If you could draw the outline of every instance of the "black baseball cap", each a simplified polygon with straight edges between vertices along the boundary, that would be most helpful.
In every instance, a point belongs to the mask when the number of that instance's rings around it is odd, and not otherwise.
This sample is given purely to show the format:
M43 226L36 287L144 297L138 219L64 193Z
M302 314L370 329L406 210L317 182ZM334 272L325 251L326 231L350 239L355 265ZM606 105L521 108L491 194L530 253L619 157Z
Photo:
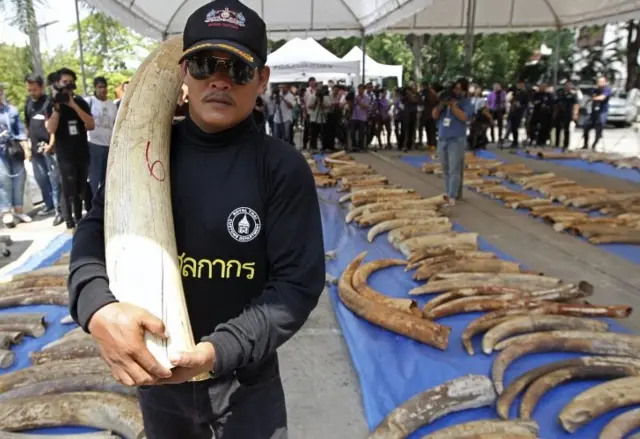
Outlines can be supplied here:
M262 66L266 63L268 42L265 23L257 13L237 0L215 0L197 9L188 19L183 34L183 54L179 62L183 61L185 57L200 51L211 50L220 50L236 56L254 68Z

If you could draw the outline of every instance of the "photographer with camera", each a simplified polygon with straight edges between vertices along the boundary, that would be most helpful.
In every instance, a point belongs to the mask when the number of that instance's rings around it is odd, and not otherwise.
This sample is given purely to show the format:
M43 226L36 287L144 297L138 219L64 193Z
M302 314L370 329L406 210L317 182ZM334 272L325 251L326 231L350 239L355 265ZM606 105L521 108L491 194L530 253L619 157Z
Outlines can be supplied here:
M77 76L73 71L67 68L62 68L56 72L51 101L46 112L47 120L46 124L48 132L55 135L55 149L61 181L62 196L61 201L62 213L68 229L73 229L82 217L83 198L87 190L87 181L89 161L89 152L87 131L95 129L95 123L88 103L82 98L74 94Z
M15 106L9 104L6 98L4 84L0 83L0 208L3 214L2 220L5 227L14 227L17 219L23 222L30 222L31 218L24 214L23 206L26 175L24 160L30 158L30 152L27 146L25 129L20 119L18 111Z
M592 145L592 150L595 150L596 145L602 137L602 132L608 116L608 101L612 94L612 90L604 76L597 79L597 88L593 91L590 105L591 109L584 123L584 130L583 135L584 141L582 149L588 149L589 135L591 129L595 129L596 133L594 141Z
M324 130L327 120L327 112L331 107L331 100L329 96L328 88L325 85L315 89L316 90L309 89L304 97L305 103L309 117L310 141L310 149L313 151L318 149L318 138L322 136L323 149L327 147Z
M293 108L296 103L294 95L290 91L289 84L281 84L279 89L275 89L272 98L274 101L275 114L274 115L274 137L281 139L288 143L292 144L292 140L290 137L293 120Z
M35 179L41 191L45 207L38 213L43 216L55 212L53 225L57 226L63 222L60 207L60 182L53 152L53 136L48 133L45 124L45 113L50 100L45 90L43 77L29 74L25 79L28 97L25 103L24 112L27 134L31 143L31 160Z
M443 90L439 95L440 103L433 109L433 118L438 121L438 153L441 160L442 169L445 185L445 193L448 198L449 205L453 206L462 193L462 176L464 165L464 158L467 142L467 124L473 116L474 110L470 100L466 97L469 85L466 79L462 78L457 80L452 88Z

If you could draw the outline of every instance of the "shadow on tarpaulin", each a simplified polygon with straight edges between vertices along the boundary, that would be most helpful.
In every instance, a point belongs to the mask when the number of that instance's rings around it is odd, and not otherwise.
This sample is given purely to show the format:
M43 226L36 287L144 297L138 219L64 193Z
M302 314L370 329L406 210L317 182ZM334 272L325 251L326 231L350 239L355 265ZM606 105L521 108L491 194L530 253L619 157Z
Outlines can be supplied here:
M69 331L77 327L76 323L64 325L60 323L61 319L68 315L68 308L63 306L49 305L34 305L17 307L4 310L0 310L0 314L13 313L46 313L47 330L42 337L36 338L25 336L20 344L11 348L15 352L16 360L12 367L0 370L0 375L18 370L30 366L29 353L40 350L45 345L60 338ZM45 247L36 253L32 254L22 265L12 270L7 274L15 274L49 266L59 259L63 253L70 251L71 247L71 235L61 234L56 237ZM82 427L58 427L32 430L28 432L41 434L45 437L67 434L74 434L101 431L97 429Z
M540 160L558 165L579 169L583 171L604 175L620 179L631 181L636 183L640 183L640 170L632 169L617 168L617 167L607 163L597 162L591 162L581 159L541 159L535 156L528 154L523 151L517 151L515 154L524 158ZM553 152L562 152L562 149L554 149Z
M330 292L332 302L360 382L366 419L370 430L374 429L389 412L413 396L442 383L469 374L480 374L490 376L490 368L495 355L487 356L481 353L479 336L473 340L477 355L469 356L463 349L460 336L467 324L482 314L476 313L446 317L437 321L452 328L448 350L441 351L373 325L356 316L340 302L336 287L331 287ZM378 236L373 243L367 243L366 230L344 223L345 209L337 201L341 194L332 189L318 189L326 250L336 250L337 259L327 262L327 271L338 278L348 263L361 251L368 251L365 261L387 258L405 258L388 243L386 234ZM623 410L604 416L571 435L562 430L557 419L559 412L572 398L601 381L577 381L561 385L544 396L534 414L534 418L540 425L540 439L579 437L583 439L597 438L604 425ZM407 297L407 292L418 285L402 267L392 267L374 273L369 280L370 286L391 297ZM424 434L469 421L498 418L493 408L480 408L452 414L442 418L412 434L411 439L421 438ZM524 356L508 368L505 378L507 384L520 375L542 365L581 355L566 353L550 353ZM485 251L491 251L506 260L514 259L480 239L480 248ZM611 321L611 331L629 333L626 329ZM511 416L516 417L519 398L512 408ZM424 305L427 300L417 297L420 306ZM456 226L454 230L463 231L462 227Z
M636 264L640 264L640 245L622 244L597 244L598 247L613 254ZM400 159L415 168L421 169L422 164L432 161L428 155L421 155L419 156L405 156ZM544 198L544 195L536 191L524 189L518 185L509 181L500 179L503 185L510 189L526 194L533 197L540 197ZM506 163L507 162L496 155L487 151L478 151L477 155L482 158L493 160L500 160ZM597 217L604 216L598 212L588 212L590 216ZM529 213L528 209L515 209L521 213L528 215ZM581 236L575 237L588 243L587 239ZM484 196L485 195L471 188L467 187L470 190ZM502 201L495 199L494 200L504 205ZM539 218L534 218L538 221L543 221Z

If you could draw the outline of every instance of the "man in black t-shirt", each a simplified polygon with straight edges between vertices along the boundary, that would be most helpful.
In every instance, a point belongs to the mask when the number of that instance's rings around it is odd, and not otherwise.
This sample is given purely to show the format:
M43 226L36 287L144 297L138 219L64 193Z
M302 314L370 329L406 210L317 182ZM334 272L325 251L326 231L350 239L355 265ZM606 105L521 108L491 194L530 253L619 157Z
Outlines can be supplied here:
M45 93L43 77L36 75L30 75L24 78L29 96L26 101L24 111L25 122L30 140L32 156L31 160L35 178L41 190L45 207L39 214L46 215L56 212L53 224L55 227L63 222L60 207L60 182L52 149L53 145L50 141L51 136L47 131L45 124L45 113L50 99Z
M89 157L87 131L95 129L95 123L88 104L84 99L74 95L76 75L72 70L63 67L56 74L51 100L47 109L47 129L49 133L55 135L55 152L57 157L61 181L62 196L61 201L62 213L68 229L73 229L82 216L83 198L86 192Z
M117 300L111 291L107 274L104 233L105 197L109 190L109 181L98 189L91 211L79 225L74 237L69 276L70 312L75 321L92 336L116 380L128 386L137 386L146 439L285 439L287 435L287 412L276 350L300 329L317 303L324 287L325 269L321 216L313 175L303 156L283 140L259 132L252 116L258 95L262 95L269 81L266 26L260 15L238 0L217 0L196 10L187 21L183 35L184 54L179 61L191 99L185 120L173 126L168 164L171 190L171 206L179 269L196 346L187 352L177 352L170 358L171 370L157 362L145 345L145 331L167 338L163 321L145 309ZM210 379L194 383L188 381L205 373ZM141 221L136 212L126 212L131 221Z

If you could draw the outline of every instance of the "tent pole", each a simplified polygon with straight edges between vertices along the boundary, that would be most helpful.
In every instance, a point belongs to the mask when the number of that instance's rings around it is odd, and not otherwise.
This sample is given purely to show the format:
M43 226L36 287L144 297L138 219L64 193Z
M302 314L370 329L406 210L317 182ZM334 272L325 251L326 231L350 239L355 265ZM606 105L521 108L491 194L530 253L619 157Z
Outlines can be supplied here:
M83 52L83 47L81 27L78 0L75 0L76 23L77 25L78 41L80 60L81 72L83 87L84 94L86 95L88 91L87 88L84 59Z
M364 30L362 30L361 42L362 46L362 66L361 79L361 83L365 83L366 81L365 71L366 53L366 36Z
M559 53L561 45L561 31L559 28L556 32L556 37L554 53L553 70L553 84L555 88L558 83L559 64L560 60L559 57Z
M477 6L477 0L468 0L467 9L467 25L465 43L465 75L471 76L472 72L472 60L474 51L475 25L475 21Z

